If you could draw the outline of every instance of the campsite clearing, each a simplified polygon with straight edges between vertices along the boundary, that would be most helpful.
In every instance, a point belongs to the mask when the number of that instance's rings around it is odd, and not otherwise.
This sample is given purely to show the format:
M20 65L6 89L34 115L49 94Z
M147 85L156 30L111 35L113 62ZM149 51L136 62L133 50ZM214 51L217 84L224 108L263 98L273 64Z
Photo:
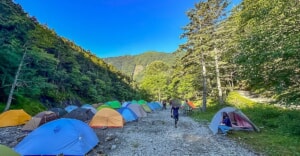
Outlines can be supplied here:
M159 156L168 155L243 155L249 156L256 155L263 155L244 147L238 142L231 140L227 137L219 134L213 135L209 129L207 124L196 122L188 116L184 116L180 113L178 128L174 128L174 121L170 116L170 107L167 110L157 111L150 113L145 117L138 120L140 121L126 123L123 128L94 129L99 139L100 143L91 151L86 155L91 156L96 156L101 154L105 154L109 156L129 155L138 156L146 156L155 155ZM7 127L9 128L0 128L0 143L13 148L17 143L15 140L23 135L20 128Z

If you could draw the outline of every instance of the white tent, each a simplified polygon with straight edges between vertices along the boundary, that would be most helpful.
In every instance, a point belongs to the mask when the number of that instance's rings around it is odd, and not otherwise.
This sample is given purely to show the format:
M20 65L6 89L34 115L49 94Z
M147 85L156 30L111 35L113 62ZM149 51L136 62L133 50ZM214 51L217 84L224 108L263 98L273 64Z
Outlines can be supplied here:
M232 124L232 129L235 130L252 130L259 131L259 130L255 124L251 122L249 118L239 110L233 107L227 107L223 108L216 113L211 121L209 127L213 133L214 134L216 134L218 131L218 127L222 120L223 114L223 113L227 113L229 117Z

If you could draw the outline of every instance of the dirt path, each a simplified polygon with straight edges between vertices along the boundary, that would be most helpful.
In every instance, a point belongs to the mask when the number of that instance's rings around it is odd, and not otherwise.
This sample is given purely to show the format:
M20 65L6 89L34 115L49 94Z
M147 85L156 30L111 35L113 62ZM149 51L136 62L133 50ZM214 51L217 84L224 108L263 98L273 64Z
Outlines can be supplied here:
M110 156L163 156L170 155L187 156L210 155L241 155L246 156L259 155L254 152L242 147L239 143L235 142L220 134L213 135L206 124L201 124L193 120L189 117L181 115L179 121L178 128L174 128L174 121L170 116L170 109L166 110L149 113L147 117L141 119L137 122L128 123L121 129L117 129L95 130L100 139L100 143L89 155L94 155L97 153L104 153Z
M251 100L255 102L262 103L270 103L276 101L273 99L269 98L265 98L258 96L260 95L253 94L248 91L238 90L237 92L242 96Z
M273 104L275 106L283 108L291 109L295 109L300 110L300 105L292 105L290 104L286 105L274 102L277 101L271 98L266 98L258 96L260 95L254 94L248 91L238 90L237 92L244 97L258 103L262 103Z

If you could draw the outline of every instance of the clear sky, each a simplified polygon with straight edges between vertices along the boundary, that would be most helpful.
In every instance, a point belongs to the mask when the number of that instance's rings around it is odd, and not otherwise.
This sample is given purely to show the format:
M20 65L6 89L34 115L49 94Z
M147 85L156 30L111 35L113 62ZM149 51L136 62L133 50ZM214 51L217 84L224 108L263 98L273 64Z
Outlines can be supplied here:
M186 41L178 37L183 33L182 28L189 22L185 13L189 10L193 8L195 3L200 0L14 0L15 3L19 3L28 14L37 18L40 23L46 25L60 36L67 38L86 50L90 50L92 53L101 58L128 55L134 55L148 51L173 52L177 49L179 45ZM234 0L232 4L237 4L238 0Z

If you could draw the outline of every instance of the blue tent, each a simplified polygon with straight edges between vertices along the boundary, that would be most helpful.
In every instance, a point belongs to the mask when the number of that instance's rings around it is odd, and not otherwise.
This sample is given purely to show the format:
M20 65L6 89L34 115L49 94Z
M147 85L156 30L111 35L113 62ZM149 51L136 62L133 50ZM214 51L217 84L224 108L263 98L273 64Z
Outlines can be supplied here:
M89 152L99 142L98 138L92 128L91 128L85 123L79 120L62 118L60 119L51 121L43 125L32 132L26 137L14 148L16 152L20 153L22 155L56 155L60 154L67 155L77 155L82 156Z
M64 108L69 114L72 110L73 110L79 107L74 105L73 105L69 105Z
M160 104L156 102L151 102L146 104L150 107L151 110L155 111L156 110L160 110L162 108Z
M126 107L130 104L132 103L130 102L123 102L122 105L122 107Z
M138 119L138 116L130 109L126 107L121 107L123 108L118 109L118 111L122 116L125 120L127 122L134 121Z

